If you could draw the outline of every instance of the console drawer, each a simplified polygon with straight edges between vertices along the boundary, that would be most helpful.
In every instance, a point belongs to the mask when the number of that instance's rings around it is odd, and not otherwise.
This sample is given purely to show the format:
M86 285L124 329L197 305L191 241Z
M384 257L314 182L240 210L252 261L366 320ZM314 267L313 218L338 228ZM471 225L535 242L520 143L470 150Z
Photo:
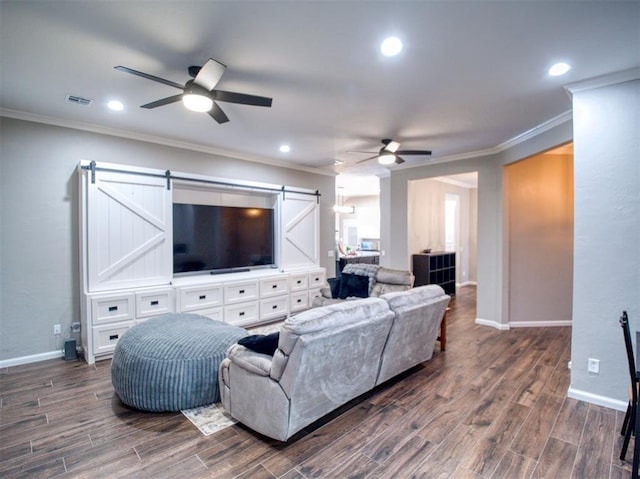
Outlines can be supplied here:
M275 318L284 317L288 314L289 308L289 296L281 296L281 297L262 300L260 303L260 320L275 319Z
M91 304L92 324L97 325L122 321L134 320L134 298L133 294L123 294L115 296L100 296L91 298Z
M263 298L280 295L288 292L288 277L284 276L285 277L265 279L260 281L260 297Z
M259 317L259 310L257 302L250 302L224 307L224 319L226 323L237 325L249 324L258 321Z
M295 293L290 294L290 312L296 312L301 311L309 308L310 303L309 302L309 296L307 290Z
M136 306L136 318L144 318L169 313L174 311L172 290L165 289L163 290L145 292L139 292L135 294Z
M243 283L235 283L225 284L224 291L224 296L225 304L235 303L258 299L258 282L245 282Z
M311 307L313 303L314 298L322 296L321 289L319 288L317 289L313 289L308 292L309 307Z
M325 270L318 270L316 271L309 272L309 282L308 286L310 289L323 287L325 283Z
M222 287L219 285L209 285L207 286L189 287L181 288L179 292L180 304L180 312L195 312L204 309L209 309L216 306L222 306Z
M295 274L290 276L290 289L292 292L301 291L306 291L308 288L308 284L309 276L306 272L301 274Z
M223 308L221 307L216 307L218 308L214 308L203 310L198 310L196 314L201 315L213 320L221 321L221 323L224 319L223 318Z
M117 324L109 325L96 326L92 328L93 336L93 349L94 355L108 354L113 353L118 340L130 327L134 325L134 321L126 321Z

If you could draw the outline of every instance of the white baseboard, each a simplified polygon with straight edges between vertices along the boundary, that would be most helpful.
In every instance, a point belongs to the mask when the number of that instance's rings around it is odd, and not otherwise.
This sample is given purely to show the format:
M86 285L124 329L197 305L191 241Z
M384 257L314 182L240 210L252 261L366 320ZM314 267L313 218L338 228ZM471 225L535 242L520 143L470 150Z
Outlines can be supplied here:
M508 330L510 329L508 324L504 324L496 322L497 321L488 320L480 318L476 318L475 323L479 325L492 327L499 330Z
M537 321L515 322L511 322L507 324L499 323L495 321L480 318L476 318L475 323L479 325L488 326L500 330L508 330L512 328L546 327L564 327L573 325L571 321Z
M601 406L620 411L626 411L628 403L627 402L599 395L576 389L570 387L566 395L571 398L583 401Z
M532 321L514 322L510 322L509 325L511 328L526 327L559 327L572 326L572 321L568 320L562 320L560 321Z
M49 352L15 358L4 360L0 360L0 368L4 368L43 361L52 359L61 358L65 355L62 350L58 350Z

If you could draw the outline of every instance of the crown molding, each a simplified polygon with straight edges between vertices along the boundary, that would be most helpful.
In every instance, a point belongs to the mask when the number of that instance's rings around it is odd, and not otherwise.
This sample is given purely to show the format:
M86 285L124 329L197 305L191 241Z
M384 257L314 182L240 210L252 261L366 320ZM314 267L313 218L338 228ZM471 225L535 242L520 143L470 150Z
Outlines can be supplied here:
M494 147L488 149L480 150L454 155L447 156L439 158L435 161L426 160L422 165L404 165L394 169L396 170L414 168L419 166L423 166L466 159L469 159L492 155L500 153L556 127L572 120L572 110L569 110L548 120Z
M86 131L151 143L236 159L312 173L327 176L336 176L336 172L295 165L276 160L270 160L211 147L128 131L116 129L88 123L72 121L25 112L0 108L0 116L5 117ZM425 160L423 164L404 165L394 168L394 170L408 169L429 165L493 155L513 147L564 123L572 120L572 111L569 110L492 148L442 157L434 161ZM633 70L640 75L640 68Z
M580 92L599 88L626 82L640 79L640 66L621 71L599 76L565 85L564 87L570 94L574 94Z
M335 176L336 172L322 170L314 168L295 165L277 160L266 159L258 157L192 143L175 140L102 126L88 123L73 121L26 112L0 108L0 117L4 117L85 131L155 144L189 150L233 159L237 159L251 162L328 176Z

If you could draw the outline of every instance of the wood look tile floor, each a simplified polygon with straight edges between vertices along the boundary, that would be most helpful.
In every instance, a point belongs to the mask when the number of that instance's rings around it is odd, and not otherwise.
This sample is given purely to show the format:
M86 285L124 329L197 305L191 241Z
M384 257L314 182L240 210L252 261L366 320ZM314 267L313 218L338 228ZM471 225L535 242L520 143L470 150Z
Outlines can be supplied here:
M622 442L619 432L624 414L565 397L569 384L570 328L536 328L502 331L475 325L475 287L459 288L448 315L447 352L436 351L432 360L375 389L306 429L287 443L268 440L237 424L206 438L180 413L149 414L124 407L113 391L110 380L110 361L101 361L92 367L81 361L66 362L60 359L0 370L0 477L5 478L232 478L252 479L353 478L406 478L501 479L534 478L616 479L630 477L631 451L625 463L617 459Z

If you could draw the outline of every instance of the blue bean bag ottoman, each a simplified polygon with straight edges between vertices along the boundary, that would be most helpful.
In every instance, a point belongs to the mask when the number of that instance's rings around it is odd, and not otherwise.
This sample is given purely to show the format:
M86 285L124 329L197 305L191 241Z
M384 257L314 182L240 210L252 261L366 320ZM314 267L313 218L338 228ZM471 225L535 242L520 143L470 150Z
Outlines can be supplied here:
M245 329L193 314L172 313L153 318L132 327L117 342L111 366L112 383L115 391L124 404L141 410L152 411L175 411L192 408L220 401L217 377L219 365L224 358L228 347L249 334Z

